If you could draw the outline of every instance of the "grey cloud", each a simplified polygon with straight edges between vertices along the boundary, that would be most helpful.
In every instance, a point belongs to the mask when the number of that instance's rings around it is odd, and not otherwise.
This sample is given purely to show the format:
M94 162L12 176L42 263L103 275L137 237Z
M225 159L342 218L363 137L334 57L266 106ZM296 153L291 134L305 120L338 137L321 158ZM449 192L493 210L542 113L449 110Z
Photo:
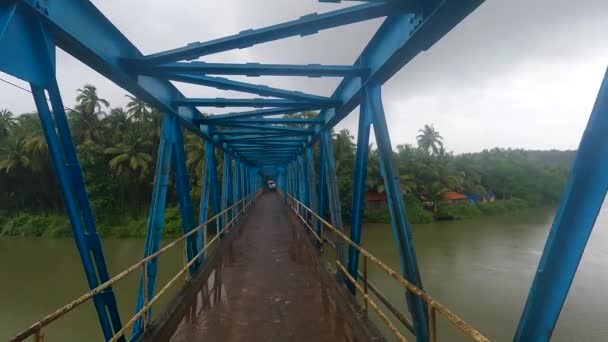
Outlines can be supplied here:
M564 0L488 0L433 47L420 55L384 86L383 97L393 143L414 143L415 131L426 123L434 123L443 135L449 148L459 152L478 150L496 145L537 148L575 148L587 118L608 59L608 47L605 36L608 31L608 2L601 0L568 1ZM315 1L252 0L208 1L176 0L168 2L156 0L114 1L94 2L144 53L152 53L198 41L203 41L233 34L245 29L261 27L293 19L312 12L325 12L345 5L321 4ZM373 21L324 31L312 36L298 37L205 57L206 61L239 62L352 64L382 20ZM100 94L114 105L125 104L124 91L65 54L58 54L58 76L66 104L72 105L76 89L87 83L98 85ZM273 77L250 78L240 77L235 79L326 95L330 95L339 80ZM34 110L33 103L27 94L0 84L1 104L18 112ZM238 96L233 92L223 92L206 88L176 84L187 96ZM356 132L356 112L339 125Z

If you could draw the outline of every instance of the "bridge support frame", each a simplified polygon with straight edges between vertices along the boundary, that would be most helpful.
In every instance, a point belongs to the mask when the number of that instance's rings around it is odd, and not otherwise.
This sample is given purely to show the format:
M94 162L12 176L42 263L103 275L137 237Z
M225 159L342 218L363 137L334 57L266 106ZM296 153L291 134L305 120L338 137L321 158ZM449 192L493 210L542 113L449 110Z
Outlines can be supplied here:
M334 153L331 141L331 135L329 129L325 128L320 132L320 140L323 158L322 162L325 163L325 177L327 189L327 195L328 201L332 224L337 228L343 231L343 224L341 210L341 206L339 197L338 184ZM336 246L338 258L343 264L346 264L346 257L343 239L337 239Z
M364 101L372 114L372 120L378 151L381 171L384 181L391 219L391 226L401 261L401 269L404 277L421 290L423 288L413 244L412 227L407 220L404 200L400 190L399 175L393 160L393 152L382 101L381 86L376 83L370 83L364 89ZM429 340L428 320L426 306L422 300L408 291L406 291L407 302L414 326L414 331L417 341L421 342Z
M583 136L563 194L561 202L553 223L515 335L514 341L549 341L568 293L595 222L600 210L608 189L608 146L606 142L606 133L608 129L608 69L604 77L585 131Z
M0 6L0 46L0 50L8 52L0 54L0 69L29 83L48 147L49 154L56 178L71 225L74 239L84 270L88 286L92 289L109 280L109 273L106 265L102 246L89 200L81 165L77 156L56 77L55 55L56 47L52 34L41 20L18 2L13 2ZM103 335L106 340L112 337L122 326L113 289L109 287L93 297L94 304L100 323Z

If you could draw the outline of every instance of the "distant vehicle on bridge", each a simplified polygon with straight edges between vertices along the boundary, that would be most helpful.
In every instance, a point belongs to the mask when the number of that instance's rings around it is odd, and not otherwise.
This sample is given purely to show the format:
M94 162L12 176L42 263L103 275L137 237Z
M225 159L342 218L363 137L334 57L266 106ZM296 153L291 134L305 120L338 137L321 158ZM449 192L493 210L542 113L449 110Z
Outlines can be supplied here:
M274 180L268 180L267 182L269 191L276 191L276 184Z

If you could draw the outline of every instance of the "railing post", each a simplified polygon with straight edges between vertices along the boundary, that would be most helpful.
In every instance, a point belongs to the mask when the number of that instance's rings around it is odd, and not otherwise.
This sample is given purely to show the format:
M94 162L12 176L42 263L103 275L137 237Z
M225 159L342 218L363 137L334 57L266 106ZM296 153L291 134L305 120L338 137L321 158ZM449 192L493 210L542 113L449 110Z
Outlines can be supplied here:
M568 293L595 222L604 201L608 187L608 152L606 134L608 130L608 69L604 77L586 128L580 143L564 192L533 281L514 340L519 341L548 341L551 336Z
M148 307L149 303L148 287L148 283L147 276L148 278L147 266L148 262L144 262L142 265L141 277L142 281L143 297L143 307ZM149 308L147 313L142 316L143 322L143 326L142 330L146 331L145 330L148 325L150 321L150 317L148 313L150 309Z
M364 256L363 261L363 266L364 286L364 293L367 297L368 293L368 269L367 256ZM369 302L365 301L365 312L367 316L368 310L368 303ZM354 290L356 294L356 286ZM352 277L356 280L355 276Z
M413 244L412 229L406 217L405 206L399 183L399 176L393 161L393 152L381 98L381 86L375 83L365 87L364 96L372 111L373 125L377 144L381 170L384 180L391 217L391 226L401 260L401 267L404 277L418 288L423 289ZM427 315L423 301L409 291L406 291L406 297L413 322L417 342L428 341L428 334Z

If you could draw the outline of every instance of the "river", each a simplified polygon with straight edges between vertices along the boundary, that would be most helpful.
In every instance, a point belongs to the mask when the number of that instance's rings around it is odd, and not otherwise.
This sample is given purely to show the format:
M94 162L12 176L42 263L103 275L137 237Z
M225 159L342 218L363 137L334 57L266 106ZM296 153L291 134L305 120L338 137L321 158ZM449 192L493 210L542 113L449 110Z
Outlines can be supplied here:
M497 341L511 341L553 217L553 210L544 209L509 215L414 226L414 237L425 290L490 338ZM80 261L71 239L0 239L0 340L5 340L13 334L87 291ZM554 334L552 341L593 341L608 340L608 319L605 303L605 285L608 279L608 230L608 213L604 209L599 218ZM85 341L102 340L92 304L88 303L71 313L69 319L56 321L46 331L48 341ZM110 239L103 241L108 266L113 275L142 258L143 241L135 239ZM389 225L382 224L366 224L363 229L363 245L375 255L397 269L399 264ZM133 275L118 283L115 289L122 318L124 322L133 314L137 275ZM177 249L159 259L159 280L164 284L182 263L181 250ZM380 276L380 271L370 266L370 278L399 304L403 303L402 293L395 282ZM455 331L438 315L440 341L468 341Z

